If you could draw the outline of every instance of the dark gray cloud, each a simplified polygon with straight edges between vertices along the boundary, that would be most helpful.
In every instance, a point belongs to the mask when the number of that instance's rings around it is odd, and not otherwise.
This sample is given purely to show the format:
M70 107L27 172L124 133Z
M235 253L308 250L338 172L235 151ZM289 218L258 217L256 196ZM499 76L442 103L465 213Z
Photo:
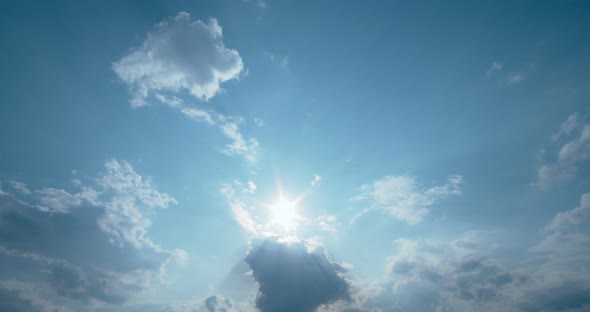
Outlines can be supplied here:
M259 290L256 300L257 307L263 312L303 312L314 311L318 306L342 299L346 300L350 297L349 292L349 286L346 280L341 276L344 270L341 266L335 263L327 256L322 248L310 251L304 242L289 243L281 242L276 239L269 239L256 241L245 259L259 285Z

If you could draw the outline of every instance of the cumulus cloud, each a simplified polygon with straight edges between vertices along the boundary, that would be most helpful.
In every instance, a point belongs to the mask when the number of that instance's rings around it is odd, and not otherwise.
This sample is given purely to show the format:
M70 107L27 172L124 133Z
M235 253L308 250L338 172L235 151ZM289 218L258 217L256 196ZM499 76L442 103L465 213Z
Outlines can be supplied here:
M177 16L166 19L156 26L152 32L148 33L143 45L113 64L113 69L120 79L127 84L132 94L131 105L135 107L146 106L150 98L177 110L192 120L216 126L231 142L226 147L224 153L241 155L250 162L255 162L259 144L255 138L246 138L239 129L244 118L228 116L201 108L196 105L189 105L179 96L182 91L187 91L199 100L209 100L221 91L221 84L226 81L238 78L243 68L243 62L238 52L224 46L221 28L215 18L207 22L193 21L188 13L180 12Z
M590 158L590 124L583 124L578 114L573 114L561 125L559 130L552 136L553 140L557 143L564 139L567 140L559 149L556 160L551 162L546 162L539 167L537 174L537 183L541 186L547 186L553 183L573 178L576 174L580 166Z
M170 195L156 191L151 178L138 174L128 163L111 160L105 163L105 170L96 180L96 185L80 186L82 190L76 193L50 188L35 190L27 197L18 199L12 194L0 195L0 258L6 270L25 271L28 276L36 276L39 285L46 285L57 295L85 305L102 303L121 304L133 296L149 288L151 284L163 278L169 261L183 258L186 253L180 250L167 250L151 241L147 234L151 222L147 216L151 209L165 207L176 202ZM80 200L88 196L93 200Z
M407 224L414 225L421 222L430 211L429 207L435 204L438 200L452 196L462 195L460 187L463 182L462 176L456 175L449 176L448 181L446 184L429 188L423 188L418 185L415 177L404 175L402 176L387 176L377 180L370 184L361 185L360 189L361 193L353 198L353 200L365 200L370 202L371 206L365 209L353 219L353 221L371 210L379 210L387 212L396 219Z
M268 238L255 243L244 260L252 270L253 276L259 284L259 290L256 300L256 306L262 312L312 312L321 305L328 304L337 300L349 300L349 286L342 275L346 270L327 256L322 248L312 250L303 242L282 242L277 239Z
M378 308L384 311L489 311L499 306L502 298L512 290L512 286L522 283L524 279L508 271L491 258L472 249L459 247L455 244L433 241L399 239L394 242L398 248L397 254L389 258L385 278L378 283L378 291L365 303L369 307Z
M141 47L131 51L131 53L113 64L113 70L129 86L133 96L131 102L132 106L137 107L146 105L146 100L149 96L159 92L186 90L199 99L208 100L221 91L221 83L238 77L243 68L243 63L238 51L226 48L223 42L222 29L215 18L205 22L199 20L193 21L189 13L181 12L174 17L167 18L156 26L154 30L148 34Z

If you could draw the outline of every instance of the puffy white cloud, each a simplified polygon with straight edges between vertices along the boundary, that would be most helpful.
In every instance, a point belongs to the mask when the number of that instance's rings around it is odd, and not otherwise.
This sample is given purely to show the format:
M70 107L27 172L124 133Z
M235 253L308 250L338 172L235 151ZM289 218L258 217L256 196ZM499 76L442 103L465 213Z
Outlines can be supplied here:
M572 114L567 121L562 124L558 132L552 136L554 141L558 141L564 137L572 137L569 141L564 144L559 150L556 161L546 163L540 166L537 173L537 183L542 186L547 186L555 182L573 178L582 164L590 158L590 124L583 124L577 114Z
M156 247L146 235L147 229L152 222L146 217L146 213L152 208L165 208L172 204L176 204L176 200L167 194L156 190L150 177L144 177L135 172L127 162L119 162L113 159L105 164L106 172L99 178L98 183L104 191L112 193L112 198L104 204L105 214L98 222L101 229L110 235L112 240L120 244L128 243L136 247L146 246Z
M429 212L429 207L433 205L439 200L451 196L461 195L461 191L460 187L463 182L463 178L458 175L453 175L449 177L446 184L429 188L421 188L417 183L415 177L404 175L402 176L387 176L377 180L370 184L361 185L360 189L361 193L353 198L353 200L366 200L370 202L371 206L365 209L352 220L354 221L359 217L372 210L379 210L387 212L396 219L408 224L413 225L420 223Z
M137 107L146 105L146 99L151 95L161 92L186 90L199 99L208 100L221 91L221 83L238 77L243 68L243 63L238 51L226 48L223 42L222 29L215 18L205 22L199 20L193 21L189 13L181 12L174 17L167 18L156 26L154 30L148 33L146 38L141 47L134 50L129 54L113 64L113 70L130 88L133 95L131 102L132 106Z
M192 120L216 126L231 141L223 152L229 155L240 155L250 162L255 162L259 146L257 138L245 138L239 126L245 121L240 117L227 116L186 103L179 95L184 89L198 99L208 100L221 91L221 83L238 77L243 68L243 62L237 51L225 48L222 38L222 31L216 20L212 19L206 23L199 21L192 21L189 13L181 12L177 16L168 18L160 23L148 35L142 46L113 64L113 70L129 87L133 96L130 103L134 107L145 106L150 98L179 111Z
M254 242L253 246L244 260L252 270L253 276L259 284L259 290L256 300L256 306L262 312L308 312L315 311L319 306L339 300L346 300L350 299L349 290L349 285L342 275L346 270L327 256L322 248L312 250L303 242L283 242L277 239L269 238Z

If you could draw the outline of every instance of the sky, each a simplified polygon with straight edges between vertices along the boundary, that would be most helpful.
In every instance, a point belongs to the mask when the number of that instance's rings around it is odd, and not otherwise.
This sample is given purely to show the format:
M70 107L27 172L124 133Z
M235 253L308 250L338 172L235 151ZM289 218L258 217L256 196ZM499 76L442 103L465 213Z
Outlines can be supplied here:
M590 311L590 5L585 1L296 1L292 0L46 1L1 1L0 7L0 311L190 312L256 312L535 311Z

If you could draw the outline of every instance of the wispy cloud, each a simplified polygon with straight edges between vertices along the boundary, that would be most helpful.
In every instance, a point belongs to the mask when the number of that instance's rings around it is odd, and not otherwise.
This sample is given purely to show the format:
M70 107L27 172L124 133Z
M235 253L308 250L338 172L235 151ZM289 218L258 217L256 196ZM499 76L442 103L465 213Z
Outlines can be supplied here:
M552 136L552 140L557 144L563 140L567 141L559 148L556 161L543 163L539 168L537 172L537 184L541 186L547 186L556 182L573 178L581 165L590 158L590 124L584 124L578 114L573 114L562 124L557 132Z
M284 70L288 70L289 68L289 57L287 56L282 56L275 54L267 52L266 54L268 57L272 65L280 69Z
M507 82L509 85L513 85L518 84L524 81L527 77L528 76L524 73L520 72L516 73L513 73L507 76Z
M461 195L461 191L460 187L463 182L462 176L457 175L449 176L447 184L427 188L423 188L418 185L415 177L404 175L402 176L387 176L368 184L362 185L360 188L361 193L353 198L353 200L358 200L368 201L371 205L353 218L353 222L360 217L370 211L374 210L378 210L386 212L396 219L405 223L412 225L420 223L429 212L429 207L433 205L439 200L451 196Z
M490 76L494 74L494 73L501 72L503 69L503 65L501 62L495 61L490 65L486 73L486 76Z
M318 184L322 179L322 177L316 174L314 174L313 179L311 182L311 185L312 187Z

